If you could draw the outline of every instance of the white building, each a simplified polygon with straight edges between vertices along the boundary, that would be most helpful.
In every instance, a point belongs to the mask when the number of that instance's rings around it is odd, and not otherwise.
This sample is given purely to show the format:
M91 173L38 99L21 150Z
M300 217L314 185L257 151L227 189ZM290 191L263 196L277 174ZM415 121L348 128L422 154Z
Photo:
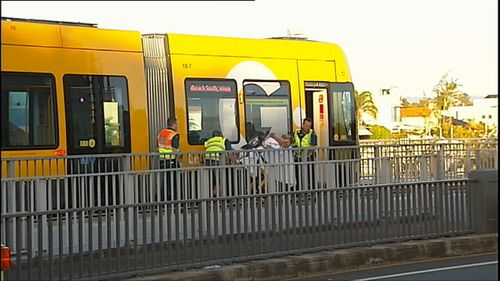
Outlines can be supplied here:
M400 112L401 116L401 125L397 128L401 131L405 131L414 135L423 136L430 136L432 128L439 128L439 120L433 110L433 104L428 107L405 107L401 108Z
M450 107L447 112L443 112L443 116L444 115L457 119L465 121L472 120L476 122L481 122L485 124L489 127L493 127L498 128L498 95L489 95L484 98L477 98L473 99L473 105L469 106L462 106Z
M376 119L371 116L367 114L363 114L362 118L368 124L378 125L383 126L391 130L399 125L400 118L401 96L394 88L389 89L383 89L378 92L372 93L374 103L378 110L377 117Z

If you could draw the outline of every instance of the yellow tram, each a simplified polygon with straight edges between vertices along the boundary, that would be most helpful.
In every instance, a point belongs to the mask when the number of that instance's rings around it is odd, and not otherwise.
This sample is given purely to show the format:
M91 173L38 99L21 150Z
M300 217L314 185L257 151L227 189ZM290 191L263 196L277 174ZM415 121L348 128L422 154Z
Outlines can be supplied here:
M318 134L318 146L356 145L358 141L355 114L354 90L348 65L344 52L336 44L289 38L251 39L172 34L152 34L142 35L138 32L102 29L92 24L2 18L1 51L2 90L1 103L2 137L1 158L30 157L46 157L68 155L115 154L156 152L156 134L166 126L167 117L175 116L178 120L182 151L202 151L204 140L215 130L220 130L238 149L251 138L249 129L284 134L300 127L302 119L307 116L313 118L313 129Z

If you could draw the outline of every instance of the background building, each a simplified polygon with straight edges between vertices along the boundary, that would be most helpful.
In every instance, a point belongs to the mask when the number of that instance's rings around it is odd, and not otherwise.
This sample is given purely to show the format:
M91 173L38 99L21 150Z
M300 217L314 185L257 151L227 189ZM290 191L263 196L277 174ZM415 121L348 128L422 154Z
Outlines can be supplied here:
M397 91L395 87L393 87L386 89L381 89L380 91L372 93L374 103L377 108L377 118L372 117L368 114L363 114L362 117L366 124L383 126L390 130L398 126L399 126L400 120L401 95Z
M482 122L485 126L487 132L491 132L495 135L497 135L498 121L498 95L489 95L483 98L474 98L472 101L474 105L468 106L460 106L450 107L447 112L443 112L443 115L467 122L470 121L478 122Z

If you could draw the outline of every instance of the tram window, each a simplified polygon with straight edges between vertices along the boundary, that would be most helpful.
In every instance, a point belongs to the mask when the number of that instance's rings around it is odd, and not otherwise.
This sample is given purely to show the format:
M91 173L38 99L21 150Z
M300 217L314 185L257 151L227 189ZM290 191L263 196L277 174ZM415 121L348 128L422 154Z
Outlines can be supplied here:
M356 131L355 118L355 102L352 90L338 91L333 90L332 93L332 101L329 109L330 115L331 121L330 119L331 128L330 133L334 135L330 137L335 141L356 141L355 129Z
M57 129L55 119L56 113L54 89L54 79L52 75L44 74L8 73L2 73L1 119L2 135L2 149L24 149L33 148L40 149L57 147Z
M220 130L223 134L230 142L235 143L239 141L238 113L237 104L237 88L235 80L203 79L186 79L185 81L187 112L188 138L189 144L202 144L211 137L214 130Z
M291 128L290 95L290 87L288 81L250 81L246 80L243 84L244 85L245 105L246 135L246 140L248 141L257 135L271 131L278 135L282 135L288 133Z
M66 107L68 135L68 147L74 151L83 153L102 152L130 152L130 127L127 82L125 77L107 76L73 75L65 75L63 79L64 83L66 99Z

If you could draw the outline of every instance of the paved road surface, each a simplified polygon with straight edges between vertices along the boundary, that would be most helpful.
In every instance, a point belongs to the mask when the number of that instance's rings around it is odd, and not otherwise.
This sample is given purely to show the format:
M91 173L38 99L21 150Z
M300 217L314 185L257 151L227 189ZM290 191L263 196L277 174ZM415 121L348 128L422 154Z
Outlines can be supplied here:
M380 280L452 280L456 281L461 280L498 280L498 254L484 254L482 255L476 255L457 258L448 258L436 260L397 265L380 267L359 271L355 271L303 278L292 279L294 280L323 280L327 281L334 280L355 280L359 281Z

